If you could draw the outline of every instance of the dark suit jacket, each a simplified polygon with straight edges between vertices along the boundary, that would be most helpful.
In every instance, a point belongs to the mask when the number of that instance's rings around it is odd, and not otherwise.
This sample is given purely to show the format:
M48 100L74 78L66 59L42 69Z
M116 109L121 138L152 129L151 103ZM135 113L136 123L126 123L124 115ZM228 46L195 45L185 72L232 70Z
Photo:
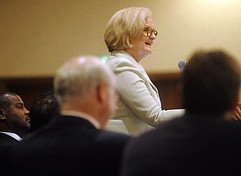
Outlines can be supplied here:
M8 156L9 162L8 160L9 167L14 166L10 175L23 175L48 176L59 175L63 176L80 175L104 175L106 176L111 175L113 176L118 174L120 161L122 157L122 151L126 144L131 138L130 136L96 129L90 122L81 118L70 116L55 116L47 126L32 133L27 136L16 146L11 148L11 150Z
M241 175L241 169L240 165L241 161L241 127L239 122L228 122L221 117L207 116L200 116L187 115L162 124L156 129L141 136L137 139L132 141L125 151L121 172L121 176L145 176L149 175L154 176L183 176L185 175L192 176L203 175L201 176L218 175Z
M18 142L19 141L10 136L3 133L0 133L0 153L4 152L5 150Z
M0 169L2 173L4 168L5 170L5 167L4 166L6 161L5 156L6 156L9 149L11 147L19 142L19 141L12 137L6 134L2 133L0 133Z

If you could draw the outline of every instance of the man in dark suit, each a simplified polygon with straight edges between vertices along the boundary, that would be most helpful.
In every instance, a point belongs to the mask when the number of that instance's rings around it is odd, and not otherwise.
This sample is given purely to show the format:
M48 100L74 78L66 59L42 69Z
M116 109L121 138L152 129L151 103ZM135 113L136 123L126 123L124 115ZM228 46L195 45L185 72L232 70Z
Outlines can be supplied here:
M5 169L5 165L6 161L5 156L10 148L18 143L27 132L30 128L30 122L29 113L28 109L26 109L23 101L20 96L15 93L11 92L7 92L0 94L0 170L2 171Z
M92 56L80 56L66 62L63 66L58 69L54 79L54 89L57 100L60 107L60 115L54 116L47 125L38 130L32 132L15 147L13 147L8 156L8 166L14 166L14 169L10 170L8 175L23 175L48 176L59 175L63 176L80 175L101 175L110 176L118 175L120 161L122 158L122 152L128 141L133 138L127 135L106 131L103 129L108 119L115 109L115 88L116 84L114 75L108 67L101 62L100 58Z
M121 176L144 176L148 175L155 176L180 176L189 175L187 176L208 175L241 175L240 163L241 161L241 127L239 122L233 120L233 111L238 104L239 100L240 80L240 69L239 65L231 55L222 50L215 50L207 51L198 51L193 54L182 73L183 93L183 104L186 111L182 117L163 123L156 129L150 132L144 134L130 143L126 148L121 169Z
M5 92L0 95L0 152L1 156L7 149L21 140L21 139L26 133L30 128L29 110L25 108L24 103L20 96L19 97L16 93L10 92Z

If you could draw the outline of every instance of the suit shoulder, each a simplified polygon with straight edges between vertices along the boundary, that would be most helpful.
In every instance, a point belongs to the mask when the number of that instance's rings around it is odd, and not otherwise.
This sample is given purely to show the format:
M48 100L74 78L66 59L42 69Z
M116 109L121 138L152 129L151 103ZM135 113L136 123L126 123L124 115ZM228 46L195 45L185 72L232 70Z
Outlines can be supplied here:
M104 140L119 141L126 142L132 139L133 139L133 137L125 134L114 132L105 130L101 130L101 131L99 135L100 138Z

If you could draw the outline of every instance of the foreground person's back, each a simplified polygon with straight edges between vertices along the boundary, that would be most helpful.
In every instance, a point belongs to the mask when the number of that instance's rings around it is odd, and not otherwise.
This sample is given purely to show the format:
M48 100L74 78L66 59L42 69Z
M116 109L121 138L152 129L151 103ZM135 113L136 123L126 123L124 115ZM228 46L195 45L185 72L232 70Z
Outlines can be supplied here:
M100 173L103 175L116 175L119 170L119 163L122 156L122 149L129 138L128 137L96 129L93 125L84 119L68 116L56 116L44 129L28 137L17 146L11 154L11 166L15 167L12 169L13 175L23 175L48 176L59 175L63 176L80 175L99 175Z
M222 51L201 51L194 54L188 62L182 74L184 108L186 109L186 113L181 117L162 124L157 129L143 135L129 145L124 155L121 176L144 176L148 175L155 176L208 176L213 175L218 176L237 175L241 175L240 163L241 159L241 125L238 121L233 121L232 114L233 109L237 106L239 100L240 78L240 69L238 63L229 55Z
M60 107L61 115L54 116L46 126L39 130L33 132L23 140L17 146L13 148L9 154L8 168L11 175L23 175L28 176L33 175L38 176L48 176L59 175L63 176L80 175L118 175L119 169L119 164L122 157L122 151L127 142L132 138L129 136L102 130L104 127L109 117L114 112L115 96L115 79L110 70L97 58L88 56L84 56L69 61L60 68L57 73L54 80L54 86L56 97ZM14 169L10 168L14 165Z

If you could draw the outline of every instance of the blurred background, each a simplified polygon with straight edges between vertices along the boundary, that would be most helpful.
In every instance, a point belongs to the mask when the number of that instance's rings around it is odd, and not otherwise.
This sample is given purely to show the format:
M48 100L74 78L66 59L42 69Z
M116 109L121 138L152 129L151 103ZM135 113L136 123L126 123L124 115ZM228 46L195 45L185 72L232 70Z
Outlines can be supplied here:
M158 87L163 104L163 109L178 108L181 106L181 100L179 80L181 72L177 66L178 62L182 59L186 59L196 50L202 48L221 48L226 50L236 57L241 63L241 39L240 35L241 27L241 0L153 0L149 1L143 0L71 0L0 0L0 57L1 61L0 78L0 92L7 91L13 91L19 94L23 99L28 108L36 96L41 92L47 90L52 89L52 79L57 68L67 60L75 56L85 54L91 54L103 57L110 55L104 42L103 36L106 24L111 16L118 10L126 7L135 6L142 6L150 8L153 13L152 19L154 20L155 27L159 33L157 38L153 47L153 53L141 62L156 86Z

